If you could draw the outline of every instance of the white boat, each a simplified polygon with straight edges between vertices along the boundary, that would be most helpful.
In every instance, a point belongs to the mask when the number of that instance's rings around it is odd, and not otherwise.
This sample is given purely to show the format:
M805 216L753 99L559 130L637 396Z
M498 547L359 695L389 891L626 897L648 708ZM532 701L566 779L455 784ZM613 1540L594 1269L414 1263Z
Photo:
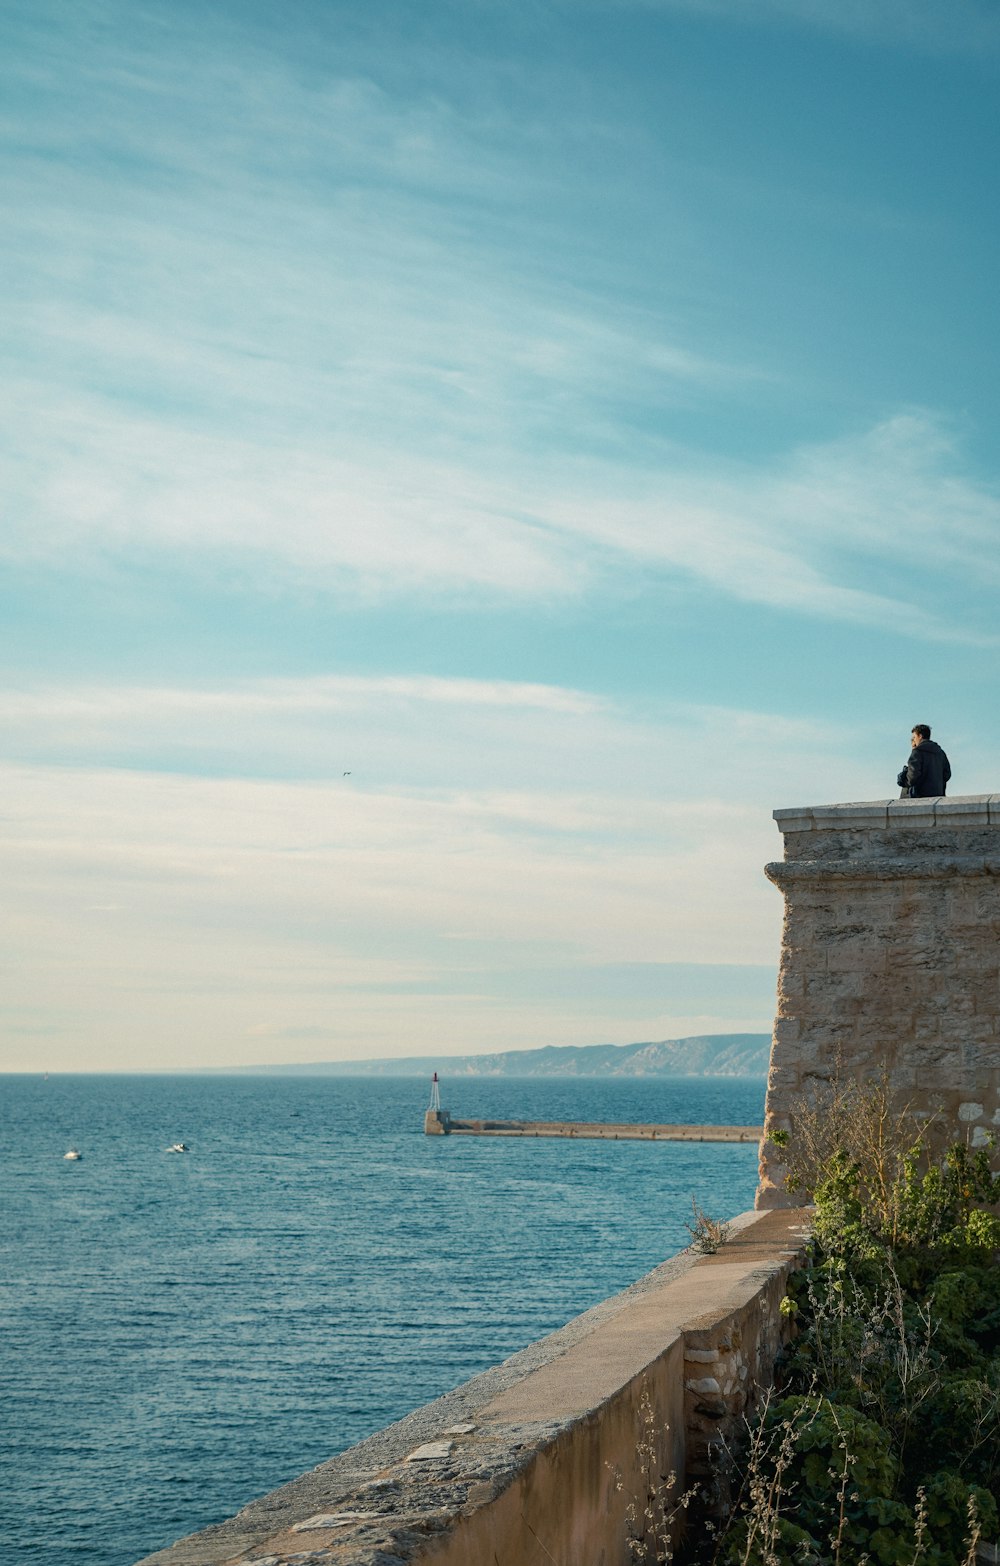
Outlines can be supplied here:
M71 1147L63 1156L64 1160L75 1161L81 1160L83 1155L77 1150Z
M166 1149L167 1152L172 1153L185 1153L189 1151L189 1148L187 1144L183 1142L177 1142Z

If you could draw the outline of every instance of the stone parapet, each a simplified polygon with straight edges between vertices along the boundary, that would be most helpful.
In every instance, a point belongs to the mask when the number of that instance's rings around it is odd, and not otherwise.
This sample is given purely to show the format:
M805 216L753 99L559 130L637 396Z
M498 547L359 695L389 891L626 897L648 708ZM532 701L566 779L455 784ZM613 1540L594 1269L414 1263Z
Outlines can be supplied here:
M718 1515L726 1501L726 1447L760 1393L771 1384L774 1361L790 1329L779 1308L789 1274L803 1259L808 1228L799 1212L746 1213L733 1221L730 1241L711 1257L685 1252L540 1342L241 1511L237 1516L145 1558L138 1566L492 1566L577 1566L586 1561L625 1566L633 1557L627 1541L629 1501L636 1500L641 1519L648 1475L677 1474L677 1486L698 1485L695 1508Z
M1000 793L973 796L939 797L924 799L893 798L885 800L778 809L772 813L780 832L785 836L799 832L832 831L906 830L928 825L952 826L967 825L1000 826Z
M785 913L758 1204L765 1207L789 1203L780 1153L768 1136L773 1129L794 1130L796 1109L835 1077L862 1080L886 1074L898 1100L932 1122L942 1140L961 1134L981 1146L1000 1128L1000 794L923 800L895 799L779 810L773 813L784 841L784 857L764 871L785 896Z

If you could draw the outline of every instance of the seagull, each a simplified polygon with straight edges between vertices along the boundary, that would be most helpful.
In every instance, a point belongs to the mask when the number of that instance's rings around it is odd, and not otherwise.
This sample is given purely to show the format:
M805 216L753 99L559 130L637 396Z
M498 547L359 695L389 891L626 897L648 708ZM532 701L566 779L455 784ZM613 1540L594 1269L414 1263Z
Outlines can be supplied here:
M348 776L352 775L350 771L344 771L342 775L345 777Z

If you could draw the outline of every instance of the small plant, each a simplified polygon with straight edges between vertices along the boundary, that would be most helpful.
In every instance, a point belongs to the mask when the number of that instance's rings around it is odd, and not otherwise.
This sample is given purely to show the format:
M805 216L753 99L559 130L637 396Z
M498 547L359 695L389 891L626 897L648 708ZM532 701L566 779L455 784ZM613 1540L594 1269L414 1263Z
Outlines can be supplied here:
M772 1411L773 1392L768 1390L758 1420L749 1428L749 1444L742 1467L742 1485L734 1506L729 1527L722 1532L716 1545L715 1560L721 1559L725 1566L775 1566L781 1557L782 1544L792 1546L799 1543L801 1529L791 1536L787 1514L796 1486L789 1474L799 1436L798 1422L791 1417L775 1418Z
M727 1221L713 1219L700 1207L692 1196L692 1206L693 1222L686 1222L685 1227L692 1236L691 1249L703 1254L711 1254L716 1252L730 1239L731 1227Z
M788 1168L785 1184L789 1190L812 1198L820 1185L830 1177L833 1161L839 1158L855 1168L867 1209L886 1226L891 1226L892 1197L906 1158L921 1148L931 1122L916 1119L908 1106L896 1104L887 1074L863 1084L851 1079L841 1080L838 1073L831 1081L817 1085L811 1099L796 1106L794 1138L786 1129L771 1133L770 1140L783 1151Z
M669 1425L658 1428L648 1385L644 1381L640 1395L636 1444L636 1458L642 1484L642 1495L631 1495L625 1510L626 1542L630 1561L639 1566L669 1566L676 1552L676 1535L678 1524L697 1492L695 1486L679 1494L676 1471L661 1472L661 1452L669 1435ZM616 1490L623 1490L623 1478L616 1466L612 1469Z
M982 1530L976 1496L974 1492L969 1494L967 1505L967 1549L961 1566L975 1566Z

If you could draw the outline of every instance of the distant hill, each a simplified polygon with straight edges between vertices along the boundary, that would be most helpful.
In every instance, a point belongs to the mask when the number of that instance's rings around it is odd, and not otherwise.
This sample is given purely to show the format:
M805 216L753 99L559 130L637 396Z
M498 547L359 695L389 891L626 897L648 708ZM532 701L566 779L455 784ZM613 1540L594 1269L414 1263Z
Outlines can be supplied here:
M719 1034L625 1045L549 1046L535 1049L460 1056L434 1056L251 1067L239 1068L246 1073L282 1075L428 1076L435 1070L451 1079L460 1076L673 1076L762 1077L767 1075L770 1038L768 1034Z

